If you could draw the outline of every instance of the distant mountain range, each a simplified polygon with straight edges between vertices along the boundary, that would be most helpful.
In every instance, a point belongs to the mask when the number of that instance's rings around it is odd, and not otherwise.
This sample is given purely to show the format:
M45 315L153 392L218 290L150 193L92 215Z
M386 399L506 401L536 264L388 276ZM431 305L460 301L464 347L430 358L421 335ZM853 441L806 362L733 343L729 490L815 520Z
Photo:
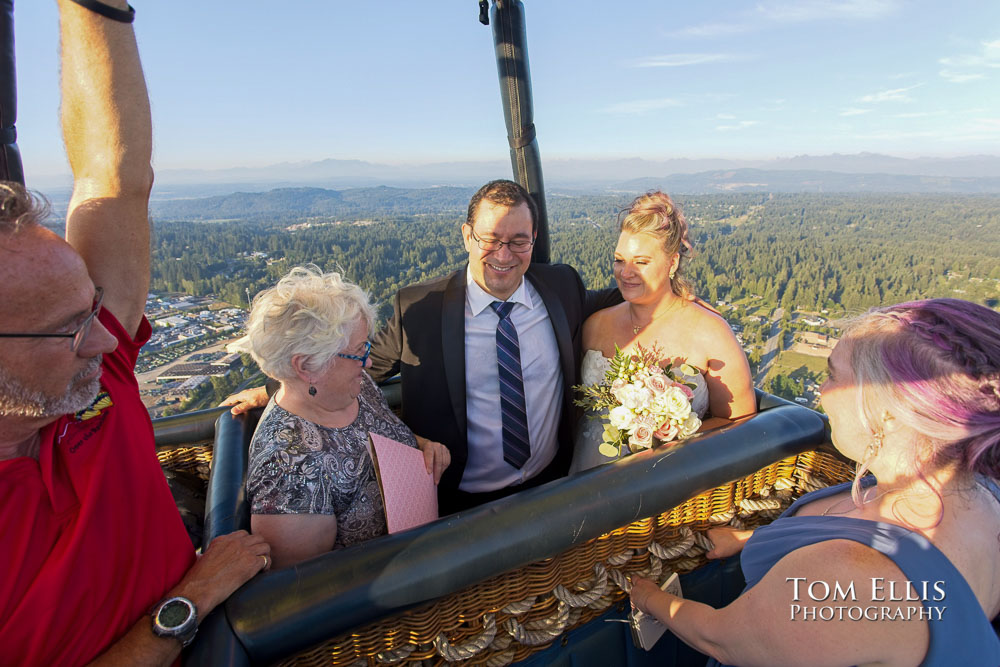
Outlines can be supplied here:
M677 194L707 194L728 192L837 193L903 193L910 194L933 193L968 194L1000 193L1000 177L975 177L912 175L877 173L851 173L830 171L800 170L731 169L710 171L693 174L675 174L661 178L648 177L629 180L617 185L616 190L641 191L658 188Z
M950 158L903 158L871 153L847 155L801 156L768 160L682 159L655 161L636 158L612 160L559 159L542 161L547 191L600 192L639 191L657 187L679 194L755 191L795 192L1000 193L1000 156L979 155ZM476 187L490 180L512 175L509 161L447 162L412 165L388 165L356 160L328 159L314 162L281 163L263 167L245 167L216 170L158 170L153 197L155 202L227 195L237 191L264 192L279 188L311 187L332 190L386 186L407 189L439 186ZM65 179L37 179L33 182L56 202L67 199L69 180Z
M984 155L952 158L923 158L907 159L870 153L852 155L800 156L767 160L681 159L654 161L637 158L610 160L559 159L543 161L545 180L553 185L568 187L612 186L639 178L653 178L745 169L756 169L770 172L787 171L832 172L846 174L882 174L961 178L1000 178L1000 157ZM304 185L312 185L339 188L384 185L403 187L423 187L435 185L476 186L494 178L510 176L510 161L447 162L406 165L388 165L356 160L327 159L315 162L281 163L264 167L251 167L216 170L160 170L157 175L158 184L165 186L256 184L270 187Z

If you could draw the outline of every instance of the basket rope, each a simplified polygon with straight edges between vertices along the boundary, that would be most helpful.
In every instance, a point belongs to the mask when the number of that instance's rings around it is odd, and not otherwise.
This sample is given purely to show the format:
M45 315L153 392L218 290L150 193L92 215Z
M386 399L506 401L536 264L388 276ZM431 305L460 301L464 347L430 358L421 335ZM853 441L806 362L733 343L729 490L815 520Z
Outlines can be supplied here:
M548 617L523 624L512 618L504 621L504 628L514 640L523 645L530 646L536 646L548 643L561 634L568 624L570 613L570 605L560 600L555 613Z
M375 655L377 661L382 664L396 664L408 658L415 650L416 646L412 644L406 644L398 648L390 651L381 652Z
M651 542L648 548L649 552L663 560L671 560L679 557L687 552L695 542L695 533L689 528L685 526L680 529L682 537L674 541L668 546L655 541Z
M514 615L522 614L530 610L534 605L538 597L539 596L531 596L519 602L512 603L503 608L502 612L507 614Z
M589 580L577 583L572 587L578 589L578 593L572 593L563 585L557 585L553 590L553 595L558 599L573 608L589 606L605 594L608 582L608 572L602 563L595 563L593 585L588 587Z
M465 660L478 654L490 645L497 633L497 628L494 614L486 614L483 620L483 631L459 646L451 644L443 632L435 638L434 645L439 655L452 662Z

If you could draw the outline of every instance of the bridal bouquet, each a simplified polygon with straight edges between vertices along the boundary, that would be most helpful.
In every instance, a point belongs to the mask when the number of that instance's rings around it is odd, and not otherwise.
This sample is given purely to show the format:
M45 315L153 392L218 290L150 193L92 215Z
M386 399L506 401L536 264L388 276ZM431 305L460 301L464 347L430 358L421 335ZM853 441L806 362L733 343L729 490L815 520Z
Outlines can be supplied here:
M607 409L603 439L598 451L605 456L618 457L626 446L633 452L652 447L654 439L664 442L686 438L697 431L702 422L692 410L693 386L679 378L696 375L697 371L686 363L664 370L659 366L660 352L656 345L649 349L637 344L634 354L626 354L617 347L604 380L592 385L579 385L573 388L582 393L582 398L576 400L576 404L597 411Z

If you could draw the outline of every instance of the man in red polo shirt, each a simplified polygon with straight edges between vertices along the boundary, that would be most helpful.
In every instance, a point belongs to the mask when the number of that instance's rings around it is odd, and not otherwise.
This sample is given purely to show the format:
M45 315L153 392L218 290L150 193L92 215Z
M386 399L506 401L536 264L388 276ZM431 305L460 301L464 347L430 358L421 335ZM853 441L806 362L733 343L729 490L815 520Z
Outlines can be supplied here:
M124 0L60 0L62 56L62 128L75 183L63 240L39 224L46 214L38 201L16 184L0 183L0 663L49 665L108 664L171 664L193 636L199 620L269 562L268 544L243 532L219 538L196 558L155 456L151 424L139 397L133 369L140 346L149 338L150 327L143 314L149 276L148 198L152 183L150 110L131 22L134 13Z

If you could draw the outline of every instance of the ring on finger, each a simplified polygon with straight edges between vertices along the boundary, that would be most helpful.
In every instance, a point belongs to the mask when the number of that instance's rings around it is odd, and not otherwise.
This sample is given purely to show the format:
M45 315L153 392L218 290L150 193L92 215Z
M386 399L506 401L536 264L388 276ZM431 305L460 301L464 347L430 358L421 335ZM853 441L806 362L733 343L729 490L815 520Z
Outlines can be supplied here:
M269 557L266 555L261 554L261 558L265 559L264 560L264 568L262 568L266 570L269 567L270 561Z

